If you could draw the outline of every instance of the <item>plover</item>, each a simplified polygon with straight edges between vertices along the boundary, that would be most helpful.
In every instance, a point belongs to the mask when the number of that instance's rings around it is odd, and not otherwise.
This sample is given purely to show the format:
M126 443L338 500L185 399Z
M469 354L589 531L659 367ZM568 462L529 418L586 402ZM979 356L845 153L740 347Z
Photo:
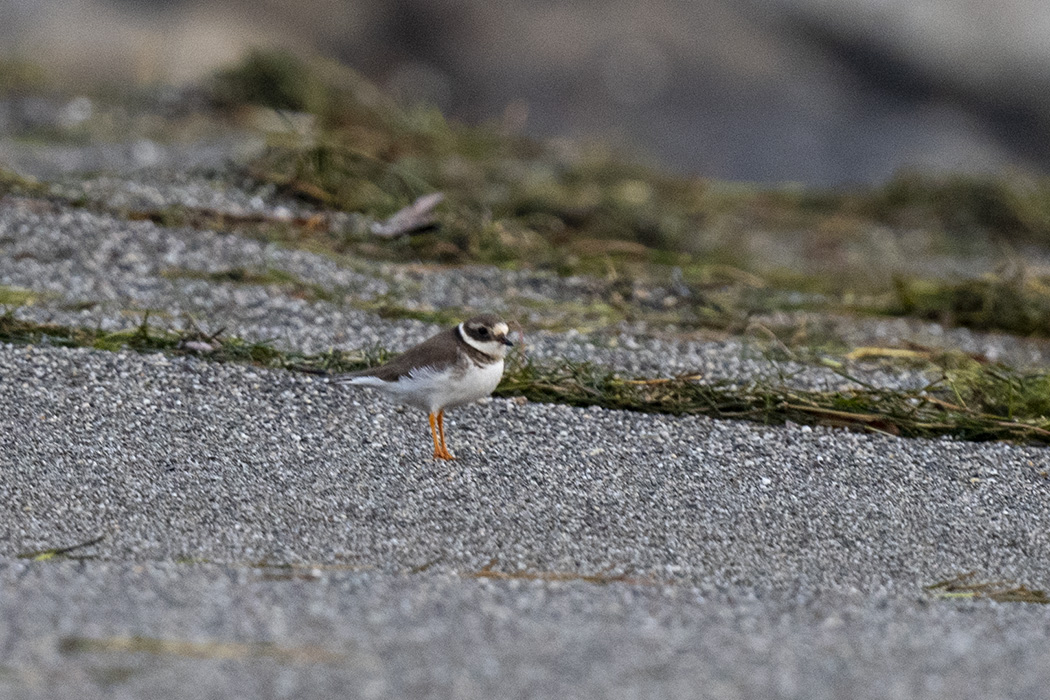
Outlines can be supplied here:
M476 316L434 336L408 350L384 365L342 376L335 380L353 385L378 388L393 400L428 411L435 458L454 460L445 443L443 420L445 409L469 403L491 394L501 380L506 352L513 344L508 337L509 326L493 314Z

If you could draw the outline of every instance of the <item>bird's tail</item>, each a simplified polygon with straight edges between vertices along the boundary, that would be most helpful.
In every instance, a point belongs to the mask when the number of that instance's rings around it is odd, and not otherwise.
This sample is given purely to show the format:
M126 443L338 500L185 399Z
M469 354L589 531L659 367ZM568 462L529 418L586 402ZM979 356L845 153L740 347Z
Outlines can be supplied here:
M329 377L329 383L346 384L364 386L373 386L383 384L382 380L370 374L367 369L362 371L354 372L337 375Z

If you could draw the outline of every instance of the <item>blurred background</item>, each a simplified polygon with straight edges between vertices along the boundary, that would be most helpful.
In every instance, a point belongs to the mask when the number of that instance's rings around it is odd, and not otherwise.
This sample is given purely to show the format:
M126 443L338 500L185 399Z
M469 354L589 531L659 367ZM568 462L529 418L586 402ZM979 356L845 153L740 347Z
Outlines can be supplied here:
M406 101L434 103L448 116L470 123L496 121L534 136L605 139L682 173L765 183L793 182L820 186L877 183L904 169L974 173L1012 169L1044 174L1050 167L1050 4L1036 0L613 0L163 0L0 0L0 56L34 61L72 85L102 81L139 86L191 83L240 58L249 47L280 47L341 60Z

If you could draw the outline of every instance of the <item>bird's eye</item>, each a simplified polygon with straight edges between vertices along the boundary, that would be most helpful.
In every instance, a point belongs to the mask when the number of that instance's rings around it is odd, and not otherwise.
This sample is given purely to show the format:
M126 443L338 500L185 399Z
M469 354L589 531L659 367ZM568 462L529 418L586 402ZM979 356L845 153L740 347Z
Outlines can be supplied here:
M489 335L489 331L486 327L481 327L478 331L479 336L483 337L487 337Z

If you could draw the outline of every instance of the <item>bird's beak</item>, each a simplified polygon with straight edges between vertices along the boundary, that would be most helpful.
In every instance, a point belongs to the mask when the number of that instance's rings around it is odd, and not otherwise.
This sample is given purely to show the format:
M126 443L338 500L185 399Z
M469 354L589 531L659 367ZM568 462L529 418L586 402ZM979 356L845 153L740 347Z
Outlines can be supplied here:
M505 335L500 337L499 336L499 341L503 344L509 347L513 347L514 343Z

